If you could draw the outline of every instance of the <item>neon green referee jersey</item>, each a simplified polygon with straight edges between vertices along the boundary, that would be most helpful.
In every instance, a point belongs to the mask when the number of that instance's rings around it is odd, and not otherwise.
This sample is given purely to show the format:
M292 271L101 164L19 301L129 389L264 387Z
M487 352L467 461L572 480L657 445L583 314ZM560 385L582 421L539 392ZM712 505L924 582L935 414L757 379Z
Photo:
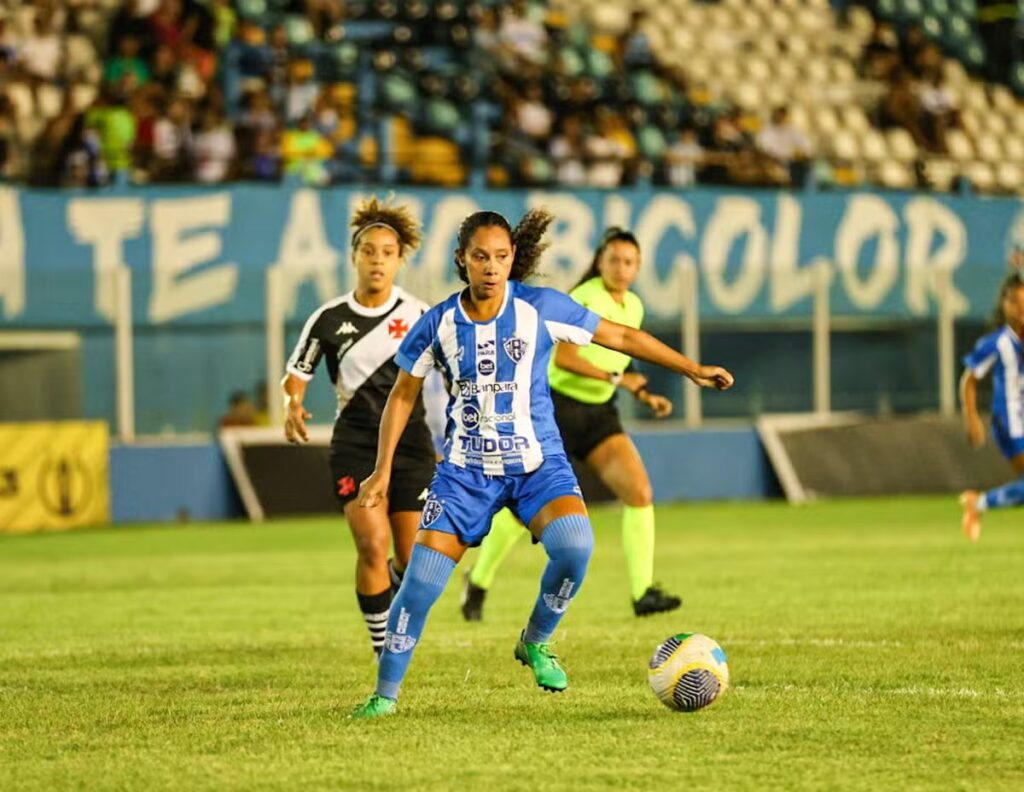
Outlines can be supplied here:
M627 291L621 306L604 287L601 277L597 276L586 281L569 293L572 298L605 319L634 328L640 328L645 310L640 298L632 292ZM587 404L602 404L612 399L615 393L615 386L608 382L578 375L557 367L552 355L549 371L550 388L559 393ZM593 365L608 373L622 373L631 361L630 356L593 344L580 348L580 355Z

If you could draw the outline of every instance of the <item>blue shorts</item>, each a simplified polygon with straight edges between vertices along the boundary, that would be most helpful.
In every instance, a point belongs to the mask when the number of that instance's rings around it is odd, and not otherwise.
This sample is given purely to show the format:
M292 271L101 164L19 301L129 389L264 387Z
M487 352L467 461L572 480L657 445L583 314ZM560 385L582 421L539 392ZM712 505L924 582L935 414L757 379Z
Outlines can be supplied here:
M1001 420L994 419L992 422L992 434L1001 452L1006 459L1011 460L1015 457L1024 453L1024 437L1012 437L1007 429L1003 424Z
M477 470L458 467L445 461L439 464L429 489L428 497L423 509L419 528L454 534L464 545L478 546L489 532L492 517L504 507L509 507L526 526L545 505L562 496L583 497L571 464L564 455L546 457L539 469L527 474L500 476L488 476Z

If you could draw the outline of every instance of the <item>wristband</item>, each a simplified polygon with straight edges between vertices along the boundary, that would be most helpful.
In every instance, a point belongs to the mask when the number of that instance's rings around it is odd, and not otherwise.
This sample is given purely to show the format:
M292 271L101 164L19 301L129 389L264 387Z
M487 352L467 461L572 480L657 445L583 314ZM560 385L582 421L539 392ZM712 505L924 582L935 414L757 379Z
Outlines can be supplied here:
M618 387L621 383L623 378L623 374L618 372L611 372L608 380L614 387Z

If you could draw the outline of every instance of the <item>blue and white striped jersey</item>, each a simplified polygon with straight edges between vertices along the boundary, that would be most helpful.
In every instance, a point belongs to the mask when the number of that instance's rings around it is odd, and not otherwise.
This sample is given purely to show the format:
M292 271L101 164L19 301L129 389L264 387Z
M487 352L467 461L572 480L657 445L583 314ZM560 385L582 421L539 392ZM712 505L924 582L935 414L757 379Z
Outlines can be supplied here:
M448 389L445 459L455 466L479 469L487 475L525 474L538 469L546 456L564 453L548 385L548 364L555 343L589 344L601 318L559 291L508 281L502 306L495 319L481 324L468 318L458 292L427 312L404 339L395 358L400 368L421 379L434 367L441 369Z
M1008 325L979 339L972 352L964 358L965 365L979 380L993 372L993 418L1001 423L1012 439L1024 437L1024 363L1021 340Z

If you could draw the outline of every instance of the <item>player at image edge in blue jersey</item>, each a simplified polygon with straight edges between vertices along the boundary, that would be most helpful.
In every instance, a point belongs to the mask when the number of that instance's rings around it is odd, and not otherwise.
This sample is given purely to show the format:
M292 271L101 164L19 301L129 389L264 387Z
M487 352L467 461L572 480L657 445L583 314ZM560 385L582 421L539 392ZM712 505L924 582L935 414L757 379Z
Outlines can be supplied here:
M445 455L434 476L407 571L390 611L375 693L352 716L366 719L391 714L396 708L399 690L428 615L466 549L482 542L494 514L507 505L524 524L549 555L537 599L513 654L531 670L538 687L555 693L569 686L566 673L550 649L549 640L583 582L594 542L586 508L554 420L548 377L549 362L555 343L596 344L666 367L705 387L730 388L734 377L722 367L700 365L639 330L605 320L557 290L522 285L535 270L545 246L541 240L554 217L539 208L527 213L514 230L500 213L481 211L468 216L460 226L455 260L460 277L469 286L428 311L406 337L396 358L401 369L381 419L376 468L360 487L359 504L372 509L388 493L395 448L431 367L442 369L449 391Z
M977 383L991 373L993 377L993 391L991 424L992 434L1002 454L1010 463L1017 478L1006 485L983 492L968 490L959 497L962 509L962 530L969 539L976 541L980 538L982 514L989 509L1021 506L1024 502L1024 351L1021 346L1024 335L1024 274L1018 271L1006 277L1000 290L998 311L1001 327L981 338L964 361L966 367L961 382L961 400L965 425L970 442L977 448L984 444L986 437L985 427L977 408Z

